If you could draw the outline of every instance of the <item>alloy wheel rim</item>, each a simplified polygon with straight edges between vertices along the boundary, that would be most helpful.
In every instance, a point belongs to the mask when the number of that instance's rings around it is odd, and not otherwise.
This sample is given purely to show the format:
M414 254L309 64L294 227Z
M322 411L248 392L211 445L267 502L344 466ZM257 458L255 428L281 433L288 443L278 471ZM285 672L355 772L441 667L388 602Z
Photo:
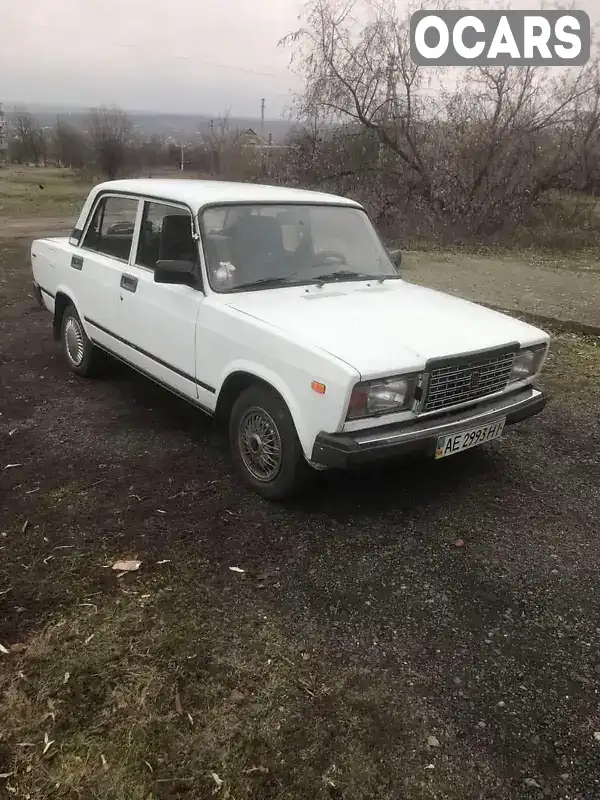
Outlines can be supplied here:
M84 335L80 324L75 318L69 317L66 322L64 331L65 337L65 346L68 358L74 366L80 366L84 357Z
M269 482L274 480L280 472L282 464L282 449L280 433L273 419L263 408L253 407L247 410L240 421L238 432L238 444L243 463L252 477L261 482Z

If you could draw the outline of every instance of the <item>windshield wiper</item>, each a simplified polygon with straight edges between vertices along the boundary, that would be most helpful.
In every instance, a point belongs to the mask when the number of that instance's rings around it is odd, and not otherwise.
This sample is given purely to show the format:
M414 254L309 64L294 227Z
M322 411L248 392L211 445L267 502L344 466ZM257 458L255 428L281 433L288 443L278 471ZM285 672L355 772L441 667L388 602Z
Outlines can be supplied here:
M362 280L372 280L382 282L388 279L393 279L399 276L387 275L377 275L355 272L347 270L339 270L332 273L316 276L314 279L319 285L329 281Z
M229 289L230 292L243 291L254 288L265 288L282 286L295 284L296 282L284 277L272 277L268 278L263 278L239 284Z

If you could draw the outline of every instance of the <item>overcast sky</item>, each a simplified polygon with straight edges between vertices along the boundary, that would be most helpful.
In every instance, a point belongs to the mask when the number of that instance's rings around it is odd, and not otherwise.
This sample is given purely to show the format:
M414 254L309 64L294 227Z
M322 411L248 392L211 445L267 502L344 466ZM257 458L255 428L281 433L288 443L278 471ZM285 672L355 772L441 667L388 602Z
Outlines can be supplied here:
M289 53L276 45L280 38L300 25L297 18L303 4L302 0L121 0L0 0L0 101L90 106L115 104L128 109L213 114L229 109L233 115L259 116L261 96L266 100L266 117L278 117L291 102L292 91L301 85L288 67ZM600 0L577 0L576 6L587 11L597 20L600 16ZM487 0L463 0L461 6L472 10L491 7ZM542 0L520 0L511 4L514 8L541 8ZM405 6L409 0L398 0L398 6Z

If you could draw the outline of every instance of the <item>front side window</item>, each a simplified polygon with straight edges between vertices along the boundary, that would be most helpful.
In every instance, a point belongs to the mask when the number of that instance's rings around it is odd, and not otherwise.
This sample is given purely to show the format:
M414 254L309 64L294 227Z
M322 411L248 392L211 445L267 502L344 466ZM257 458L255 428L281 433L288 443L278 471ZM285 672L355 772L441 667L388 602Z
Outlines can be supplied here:
M198 248L197 243L193 236L192 219L190 212L185 209L156 202L146 202L143 213L136 259L136 264L153 270L158 260L179 260L198 264Z
M342 206L289 204L285 205L231 205L209 208L200 213L210 284L215 291L230 291L326 281L377 278L398 278L398 274L366 213L360 209Z
M139 202L137 199L114 196L106 196L101 199L96 207L94 214L81 246L86 249L91 250L125 261L129 260L132 245Z

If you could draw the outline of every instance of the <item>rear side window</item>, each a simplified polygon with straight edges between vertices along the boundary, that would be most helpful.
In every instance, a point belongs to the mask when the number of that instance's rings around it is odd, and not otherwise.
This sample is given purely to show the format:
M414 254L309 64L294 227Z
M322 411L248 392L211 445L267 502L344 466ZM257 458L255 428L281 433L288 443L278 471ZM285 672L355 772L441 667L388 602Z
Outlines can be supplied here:
M106 196L100 200L81 246L86 249L91 250L125 261L129 260L133 239L139 201L135 199L110 196Z
M192 220L191 214L186 209L155 202L145 202L136 259L136 264L153 270L158 260L180 260L198 263L198 245L193 235Z

